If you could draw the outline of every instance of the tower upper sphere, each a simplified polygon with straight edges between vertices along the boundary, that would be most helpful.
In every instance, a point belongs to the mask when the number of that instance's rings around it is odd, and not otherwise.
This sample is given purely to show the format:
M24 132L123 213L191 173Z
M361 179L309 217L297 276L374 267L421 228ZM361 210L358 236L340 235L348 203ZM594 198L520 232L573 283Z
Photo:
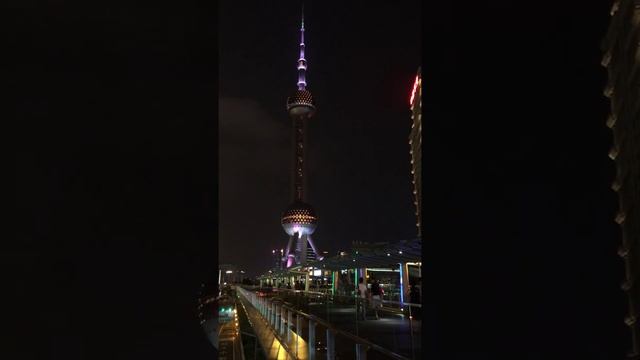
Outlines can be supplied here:
M308 90L304 89L299 89L287 99L287 111L291 117L310 117L314 114L316 109L314 100L311 94Z

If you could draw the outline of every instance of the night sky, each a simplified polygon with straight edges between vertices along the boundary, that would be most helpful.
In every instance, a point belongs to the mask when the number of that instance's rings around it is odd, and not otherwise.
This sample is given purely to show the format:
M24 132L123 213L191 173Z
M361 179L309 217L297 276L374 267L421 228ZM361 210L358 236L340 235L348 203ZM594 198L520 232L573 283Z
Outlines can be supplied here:
M6 307L17 317L10 325L8 344L19 355L3 357L17 359L212 359L213 349L199 326L196 309L200 284L217 265L216 222L217 216L216 45L215 10L181 2L179 8L156 3L151 7L109 2L77 2L59 1L42 5L19 1L3 12L10 17L9 44L3 60L9 60L5 84L11 91L11 104L16 111L15 173L18 222L14 242L2 258L13 289L17 307Z
M622 359L629 345L624 323L625 297L619 286L624 278L623 263L616 253L621 240L619 229L613 220L617 207L616 194L609 188L615 173L614 163L607 157L613 135L605 125L609 103L601 93L606 83L606 70L600 66L600 44L608 25L610 2L544 1L529 2L497 1L489 2L461 2L424 6L423 164L425 273L426 297L434 322L425 322L434 336L430 349L439 354L458 354L457 358L494 359L498 353L512 359Z
M320 220L314 238L319 250L334 255L340 250L349 250L352 241L391 242L415 238L416 232L410 169L408 139L411 123L409 107L409 97L417 69L421 62L421 21L419 1L405 1L393 6L384 3L346 2L305 3L305 34L308 87L316 101L318 112L308 124L306 199L316 210ZM258 2L225 2L220 5L219 111L220 117L220 262L237 264L256 275L272 267L271 250L285 248L289 239L280 226L280 216L291 200L291 122L286 111L286 98L296 90L300 16L300 1Z
M409 93L417 66L423 68L424 311L425 346L432 359L453 359L621 359L628 348L624 323L623 264L616 252L621 236L613 219L618 203L610 185L616 169L607 154L613 138L605 125L609 103L601 93L607 79L599 47L609 21L609 2L541 1L526 3L502 0L490 2L408 2L306 2L308 84L318 103L318 114L309 124L308 199L321 217L315 238L321 250L332 252L349 248L352 240L395 242L415 235L409 171ZM34 2L12 1L5 11L8 40L3 59L11 116L17 126L10 135L15 156L16 240L5 242L2 260L10 303L8 349L18 353L10 359L211 359L213 351L197 323L195 308L199 286L217 267L219 245L221 262L238 264L253 272L267 269L270 250L287 244L278 220L290 197L290 123L284 105L295 86L300 2L226 2L219 6L180 2L180 6L57 2L36 6Z

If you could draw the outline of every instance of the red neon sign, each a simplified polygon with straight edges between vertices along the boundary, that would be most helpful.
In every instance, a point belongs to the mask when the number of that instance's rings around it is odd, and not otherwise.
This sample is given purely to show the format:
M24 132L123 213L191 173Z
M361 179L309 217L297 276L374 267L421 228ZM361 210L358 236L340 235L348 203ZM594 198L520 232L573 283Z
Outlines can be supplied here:
M411 94L410 99L410 105L412 106L414 101L415 95L416 93L419 80L419 75L416 75L416 76Z

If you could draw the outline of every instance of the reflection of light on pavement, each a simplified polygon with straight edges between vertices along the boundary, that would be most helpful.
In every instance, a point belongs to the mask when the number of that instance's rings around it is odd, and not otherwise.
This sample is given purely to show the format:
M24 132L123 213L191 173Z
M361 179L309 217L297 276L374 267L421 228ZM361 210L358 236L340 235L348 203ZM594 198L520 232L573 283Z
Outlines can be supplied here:
M293 359L293 357L288 354L286 350L282 344L278 339L274 337L271 345L269 351L269 358L273 359L284 360ZM303 359L307 358L307 342L301 337L292 331L292 340L289 346L292 352L295 353L296 349L296 344L298 347L298 357Z
M278 353L278 354L276 359L281 360L286 360L288 359L288 355L285 350L284 348L280 347Z
M292 331L293 338L291 343L295 344L294 347L293 351L296 351L295 345L296 347L297 345L297 354L299 358L307 358L307 342L301 337L294 332Z
M277 338L274 337L271 345L269 351L270 356L267 358L274 359L287 359L287 354L285 350L282 345Z

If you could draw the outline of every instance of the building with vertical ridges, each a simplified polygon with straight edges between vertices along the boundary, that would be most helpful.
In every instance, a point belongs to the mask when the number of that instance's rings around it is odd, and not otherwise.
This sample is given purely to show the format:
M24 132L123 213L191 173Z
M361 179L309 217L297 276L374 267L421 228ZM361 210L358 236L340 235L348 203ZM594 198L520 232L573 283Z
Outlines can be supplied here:
M421 92L421 70L419 67L411 92L410 101L412 124L409 140L411 160L411 170L413 186L414 202L416 209L416 222L418 233L418 237L421 237L421 212L422 208L421 197L421 164L422 156L421 117L421 107L422 103Z
M611 22L602 47L604 53L602 63L608 72L608 81L603 94L610 99L611 111L606 124L613 132L613 144L609 152L609 157L616 162L616 175L611 188L618 193L619 208L614 220L620 225L622 237L618 253L624 261L626 274L621 286L628 298L628 311L624 320L630 331L629 359L640 359L640 325L638 321L640 316L640 0L616 0L611 9Z

